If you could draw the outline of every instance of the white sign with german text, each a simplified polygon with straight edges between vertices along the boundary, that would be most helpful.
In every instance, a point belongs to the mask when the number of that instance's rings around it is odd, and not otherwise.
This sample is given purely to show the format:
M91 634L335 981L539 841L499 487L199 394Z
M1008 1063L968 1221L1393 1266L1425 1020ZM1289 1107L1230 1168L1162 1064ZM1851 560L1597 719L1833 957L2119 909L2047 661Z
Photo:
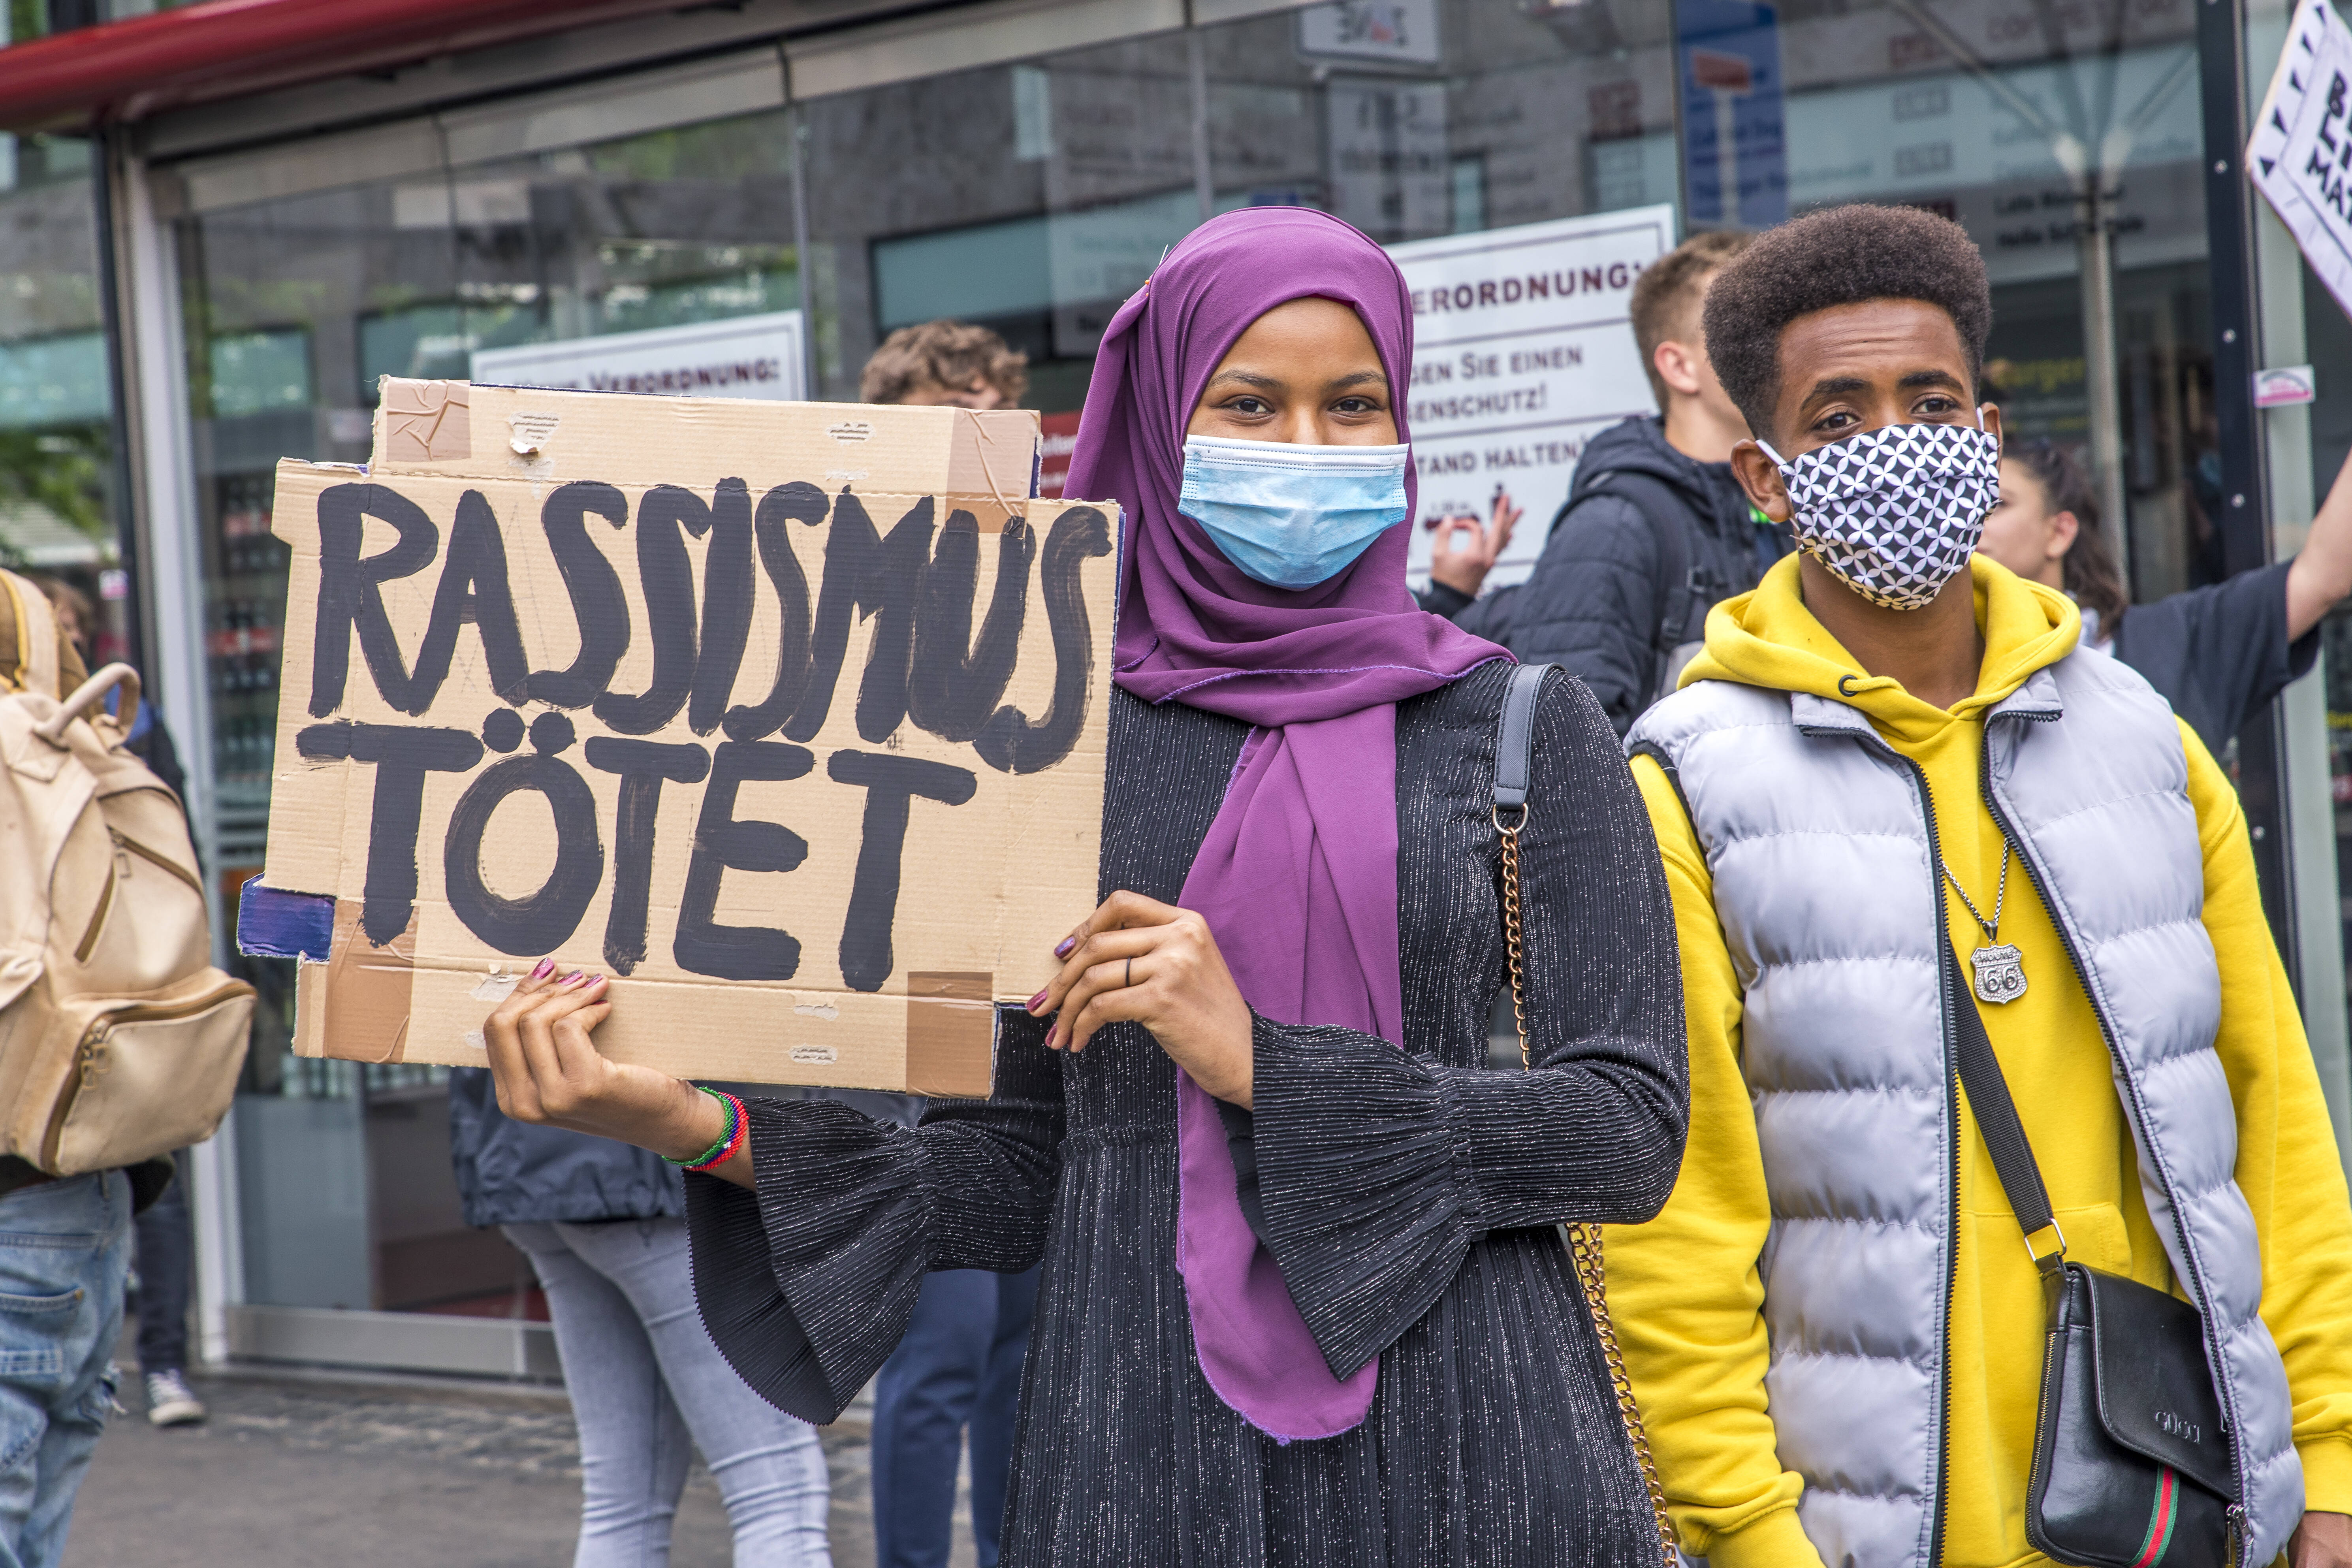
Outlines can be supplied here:
M1415 585L1426 584L1434 521L1444 515L1469 512L1486 518L1498 489L1526 513L1488 585L1523 581L1531 571L1590 437L1628 416L1656 411L1630 323L1630 295L1639 273L1675 245L1674 208L1664 204L1389 247L1411 289L1416 339L1408 409L1421 485L1408 571Z
M2345 310L2352 312L2352 33L2326 0L2304 0L2295 12L2279 63L2256 120L2247 152L2247 174L2295 237L2305 258Z
M563 341L475 351L470 361L470 378L479 384L554 389L798 401L805 398L802 311L791 310Z

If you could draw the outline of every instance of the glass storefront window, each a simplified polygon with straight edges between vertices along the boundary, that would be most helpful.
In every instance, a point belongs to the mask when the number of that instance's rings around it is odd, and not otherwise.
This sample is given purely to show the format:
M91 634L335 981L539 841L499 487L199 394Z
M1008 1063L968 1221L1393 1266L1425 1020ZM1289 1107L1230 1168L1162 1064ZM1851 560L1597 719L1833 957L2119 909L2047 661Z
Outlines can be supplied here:
M1193 161L1191 63L1184 37L1171 35L816 100L803 106L820 395L855 399L862 364L888 331L945 316L992 326L1030 358L1031 402L1050 412L1078 407L1104 322L1166 249L1202 219Z
M281 456L350 462L367 458L378 376L467 377L476 352L797 310L801 303L786 116L771 113L461 169L197 214L178 223L200 510L221 882L229 892L259 870L267 828L287 554L268 530L275 461ZM449 1158L446 1068L297 1059L290 1053L293 966L281 961L236 959L263 996L238 1115L247 1300L259 1304L542 1316L524 1263L499 1235L463 1226Z
M94 659L121 658L126 650L122 616L123 575L116 569L113 414L99 278L96 219L89 145L79 138L0 136L0 565L59 580L79 592L98 612L90 639Z

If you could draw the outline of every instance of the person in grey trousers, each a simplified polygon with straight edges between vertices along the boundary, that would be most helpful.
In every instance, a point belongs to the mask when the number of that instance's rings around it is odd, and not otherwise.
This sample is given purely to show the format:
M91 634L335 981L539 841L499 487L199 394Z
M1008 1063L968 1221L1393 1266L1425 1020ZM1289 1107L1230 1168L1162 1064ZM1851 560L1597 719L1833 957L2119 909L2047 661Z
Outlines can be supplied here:
M580 1435L583 1479L583 1520L573 1568L657 1568L668 1561L671 1527L694 1450L700 1449L730 1515L737 1568L830 1568L828 1471L816 1429L776 1408L745 1384L713 1346L694 1300L680 1174L654 1153L610 1141L514 1121L500 1113L488 1070L458 1068L449 1079L453 1163L468 1225L495 1225L529 1257L546 1296Z

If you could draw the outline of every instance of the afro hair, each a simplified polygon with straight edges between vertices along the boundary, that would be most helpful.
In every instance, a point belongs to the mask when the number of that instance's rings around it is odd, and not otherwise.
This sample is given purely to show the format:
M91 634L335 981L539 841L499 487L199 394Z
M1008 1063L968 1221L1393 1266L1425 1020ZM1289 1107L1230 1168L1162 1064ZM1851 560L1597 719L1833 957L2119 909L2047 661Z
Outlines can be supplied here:
M1940 308L1952 319L1968 358L1972 384L1979 378L1991 317L1989 282L1981 254L1958 224L1918 208L1851 205L1816 212L1767 230L1717 274L1706 294L1702 324L1708 358L1727 394L1757 434L1769 436L1782 390L1779 347L1785 327L1801 317L1821 310L1881 299L1920 300Z

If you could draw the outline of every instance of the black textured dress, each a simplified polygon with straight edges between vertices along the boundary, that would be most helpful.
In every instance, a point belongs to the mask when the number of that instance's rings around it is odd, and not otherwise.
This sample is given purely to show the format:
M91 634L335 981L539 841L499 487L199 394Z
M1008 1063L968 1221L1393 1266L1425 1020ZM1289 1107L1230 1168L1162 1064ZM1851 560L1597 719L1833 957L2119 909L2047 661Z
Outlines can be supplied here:
M1675 931L1654 838L1608 721L1580 682L1550 676L1537 716L1533 805L1522 844L1534 1072L1486 1068L1488 1005L1507 981L1491 798L1496 723L1508 668L1496 664L1398 707L1398 791L1404 1048L1348 1029L1255 1024L1254 1134L1261 1230L1335 1375L1381 1358L1377 1395L1365 1423L1335 1439L1278 1445L1220 1403L1198 1370L1174 1249L1178 1204L1174 1067L1139 1026L1112 1025L1073 1058L1043 1048L1044 1024L1008 1011L991 1101L936 1101L918 1131L886 1128L834 1101L751 1101L756 1193L707 1177L688 1181L698 1295L714 1341L751 1385L788 1411L823 1423L846 1405L902 1336L925 1268L1045 1269L1027 1361L1003 1560L1011 1568L1430 1565L1655 1564L1658 1542L1578 1286L1553 1226L1563 1220L1641 1221L1663 1205L1679 1168L1686 1119L1686 1066ZM1248 726L1173 703L1156 708L1114 690L1101 883L1173 902L1219 804Z

